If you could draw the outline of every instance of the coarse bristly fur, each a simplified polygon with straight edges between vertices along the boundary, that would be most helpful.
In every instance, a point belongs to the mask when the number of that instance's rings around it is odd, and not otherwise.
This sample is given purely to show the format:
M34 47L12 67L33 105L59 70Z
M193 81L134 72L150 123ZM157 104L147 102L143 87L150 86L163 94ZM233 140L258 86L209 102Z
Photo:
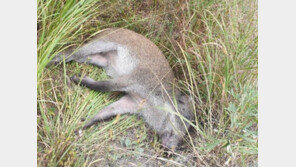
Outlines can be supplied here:
M120 28L121 29L106 29L101 32L92 40L78 49L70 49L57 55L51 62L51 64L62 62L64 56L66 62L74 61L78 62L91 64L105 69L107 73L112 79L101 81L96 81L88 77L83 77L71 76L72 81L94 90L101 91L116 91L125 92L125 95L115 102L98 112L82 129L86 129L95 123L119 114L138 114L144 118L145 122L157 132L161 138L163 146L170 149L175 149L185 134L189 126L188 121L194 117L191 98L187 95L182 93L174 87L175 78L169 64L160 50L153 42L139 34L129 30ZM187 121L182 120L182 117L187 119Z

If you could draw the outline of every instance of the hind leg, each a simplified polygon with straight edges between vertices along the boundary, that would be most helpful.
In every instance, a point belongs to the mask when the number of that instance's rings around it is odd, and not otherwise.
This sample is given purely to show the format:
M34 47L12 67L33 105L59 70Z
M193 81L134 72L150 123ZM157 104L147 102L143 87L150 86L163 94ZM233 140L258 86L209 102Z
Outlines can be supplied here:
M96 81L90 78L85 76L81 79L81 78L76 76L72 76L71 79L74 83L79 84L93 90L104 92L117 91L124 91L126 90L128 85L125 78L124 77L120 77L108 80Z
M99 40L97 40L84 45L80 48L75 50L71 49L67 50L56 55L49 64L49 65L53 64L57 64L61 62L65 59L65 62L75 61L81 63L86 63L101 67L106 67L108 64L109 59L109 55L114 54L114 52L117 52L118 46L118 44L112 42L108 42Z

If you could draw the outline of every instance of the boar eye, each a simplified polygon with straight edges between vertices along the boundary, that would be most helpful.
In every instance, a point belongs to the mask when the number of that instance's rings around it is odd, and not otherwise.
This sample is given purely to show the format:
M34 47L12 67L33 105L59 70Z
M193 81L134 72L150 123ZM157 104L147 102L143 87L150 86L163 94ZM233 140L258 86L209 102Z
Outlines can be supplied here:
M178 101L180 104L184 104L184 101L179 99Z

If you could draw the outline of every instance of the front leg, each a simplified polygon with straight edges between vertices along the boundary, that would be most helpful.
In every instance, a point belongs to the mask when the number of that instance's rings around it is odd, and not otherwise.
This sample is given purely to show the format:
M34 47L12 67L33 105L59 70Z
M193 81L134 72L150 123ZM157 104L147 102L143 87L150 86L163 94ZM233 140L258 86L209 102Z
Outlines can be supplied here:
M87 123L83 126L82 130L84 130L90 127L99 121L102 121L111 117L115 116L119 114L125 114L129 113L132 114L136 113L136 111L140 109L138 104L137 104L135 100L128 95L126 95L122 97L117 101L104 108L99 112Z
M177 146L181 139L181 134L176 134L173 132L167 132L163 134L162 134L161 138L162 146L166 149L168 149L172 151L176 151L174 150L178 147Z

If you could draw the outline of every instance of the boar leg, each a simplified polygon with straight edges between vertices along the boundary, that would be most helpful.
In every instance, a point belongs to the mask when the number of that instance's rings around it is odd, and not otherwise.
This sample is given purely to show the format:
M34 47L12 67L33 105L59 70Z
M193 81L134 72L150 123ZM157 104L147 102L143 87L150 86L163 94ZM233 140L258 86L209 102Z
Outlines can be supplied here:
M178 143L180 142L181 136L172 132L170 132L172 133L169 132L165 133L161 136L162 144L166 149L169 149L173 151L177 148Z
M86 63L101 67L106 67L108 64L109 58L109 54L107 53L116 52L118 48L118 44L112 42L108 42L99 40L97 40L84 45L80 48L75 50L76 49L69 49L58 54L54 57L48 65L55 64L57 64L63 61L63 58L65 58L65 62L75 61L81 63Z
M81 79L81 78L76 76L72 76L71 79L74 83L79 84L79 83L83 86L84 86L93 90L105 92L112 91L125 91L126 85L124 81L124 79L117 78L108 80L96 81L86 76Z
M137 113L135 112L139 109L137 104L129 95L125 95L117 101L104 108L100 111L82 128L83 130L88 128L92 126L94 124L99 121L102 121L111 117L115 116L119 114L128 114L126 113L132 114Z

